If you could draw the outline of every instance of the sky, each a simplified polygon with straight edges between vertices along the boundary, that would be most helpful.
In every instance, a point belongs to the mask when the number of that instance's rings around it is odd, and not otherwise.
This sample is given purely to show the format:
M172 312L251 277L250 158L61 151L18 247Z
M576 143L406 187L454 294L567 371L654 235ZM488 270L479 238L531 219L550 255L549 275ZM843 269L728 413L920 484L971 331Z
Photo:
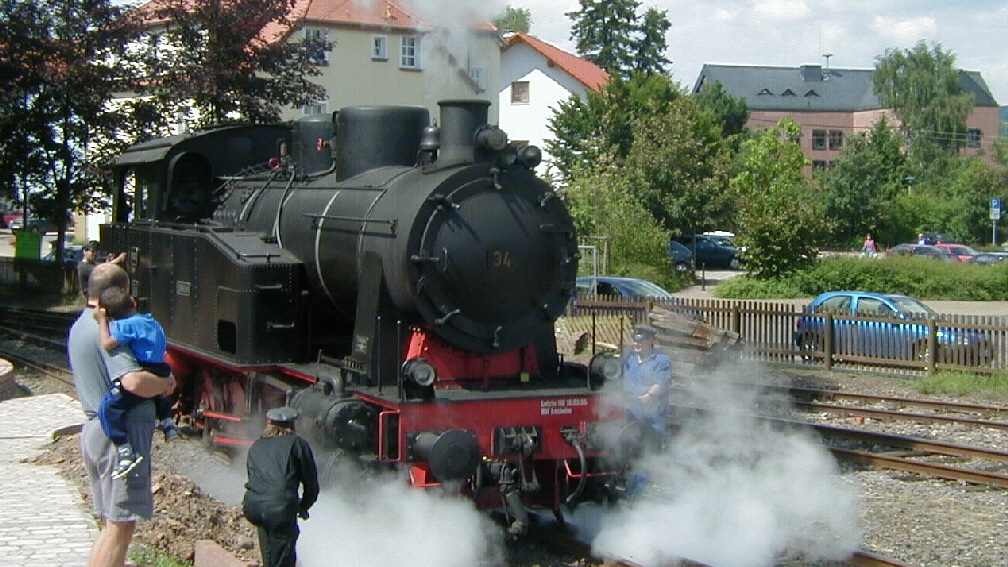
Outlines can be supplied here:
M665 10L671 25L666 37L673 78L684 87L692 87L704 64L793 66L820 64L836 68L872 69L876 58L889 49L907 50L920 41L941 44L943 50L955 55L957 68L980 72L999 105L1008 104L1008 0L641 0L640 14L650 7ZM506 5L530 10L532 21L530 34L569 52L576 52L570 37L571 20L563 14L580 10L579 0L506 0Z

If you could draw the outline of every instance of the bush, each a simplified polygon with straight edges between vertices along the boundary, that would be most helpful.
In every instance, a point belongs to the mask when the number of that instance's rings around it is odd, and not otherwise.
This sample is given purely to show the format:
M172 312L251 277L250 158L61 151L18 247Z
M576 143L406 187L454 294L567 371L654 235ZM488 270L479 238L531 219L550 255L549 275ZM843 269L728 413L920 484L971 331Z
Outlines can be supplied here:
M875 260L864 260L857 258L829 258L818 261L809 268L793 271L768 281L760 281L744 276L721 283L714 291L718 297L748 299L811 297L827 291L852 290L904 294L924 300L968 301L1008 301L1008 263L989 265L946 263L924 258L906 257Z

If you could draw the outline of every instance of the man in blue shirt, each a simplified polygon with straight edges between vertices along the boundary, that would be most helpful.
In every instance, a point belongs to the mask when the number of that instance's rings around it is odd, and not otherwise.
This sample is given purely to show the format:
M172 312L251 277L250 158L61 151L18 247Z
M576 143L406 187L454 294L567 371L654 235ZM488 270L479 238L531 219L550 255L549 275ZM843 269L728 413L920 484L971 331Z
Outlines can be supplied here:
M646 423L660 435L664 434L667 428L668 390L671 379L671 363L669 357L654 349L656 336L655 329L647 325L636 325L632 331L632 349L625 355L623 363L624 391L626 399L626 408L630 417Z

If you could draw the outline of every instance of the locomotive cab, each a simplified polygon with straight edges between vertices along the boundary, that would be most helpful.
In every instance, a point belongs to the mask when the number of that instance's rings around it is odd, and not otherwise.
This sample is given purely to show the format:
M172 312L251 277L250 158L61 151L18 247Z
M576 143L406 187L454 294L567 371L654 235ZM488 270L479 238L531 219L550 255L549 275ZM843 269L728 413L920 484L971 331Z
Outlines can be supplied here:
M191 223L209 218L216 206L216 201L220 196L218 192L224 181L252 168L265 168L273 160L286 153L291 139L290 125L246 125L221 127L194 133L167 137L133 145L110 162L113 175L113 222L127 222L137 220Z

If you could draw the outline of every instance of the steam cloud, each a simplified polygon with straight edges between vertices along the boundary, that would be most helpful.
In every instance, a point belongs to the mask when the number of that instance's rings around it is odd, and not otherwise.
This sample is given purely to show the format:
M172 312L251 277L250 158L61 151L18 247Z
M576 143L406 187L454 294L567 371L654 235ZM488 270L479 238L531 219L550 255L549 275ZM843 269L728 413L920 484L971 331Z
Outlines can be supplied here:
M807 560L842 560L859 547L858 500L855 488L838 477L836 464L817 438L807 430L769 425L751 415L759 408L765 413L787 407L783 399L767 408L766 392L755 386L741 387L730 380L736 373L744 383L765 375L757 370L742 367L693 380L677 393L678 403L713 408L715 412L679 412L680 430L671 436L662 454L648 456L641 465L652 481L642 496L598 518L593 548L598 555L626 557L647 567L660 565L673 557L684 557L719 567L771 567L782 554L802 557Z
M356 567L383 567L391 565L434 566L442 567L503 566L503 533L487 515L477 511L470 500L412 488L401 478L362 476L361 472L351 467L341 467L336 472L326 471L319 474L338 482L323 489L320 499L312 509L310 520L300 522L302 532L298 542L298 563L303 567L328 567L334 565L352 565Z

